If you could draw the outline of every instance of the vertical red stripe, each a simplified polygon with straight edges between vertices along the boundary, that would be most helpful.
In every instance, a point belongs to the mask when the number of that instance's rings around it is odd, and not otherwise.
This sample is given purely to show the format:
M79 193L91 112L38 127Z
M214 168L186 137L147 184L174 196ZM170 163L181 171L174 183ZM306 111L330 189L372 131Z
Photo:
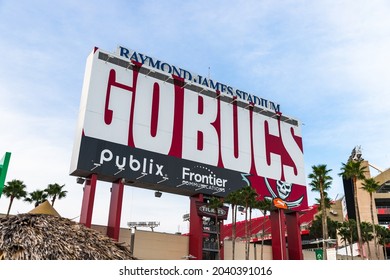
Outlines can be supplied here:
M203 150L204 141L203 132L199 131L197 131L197 149L199 150Z
M158 83L154 83L153 90L152 103L151 118L150 133L152 137L155 137L157 135L158 119L159 108L160 94L160 90L159 85Z
M204 141L203 132L199 131L197 133L197 149L199 150L203 150ZM198 114L201 115L204 113L204 104L203 97L200 95L198 95Z
M107 125L111 124L113 116L113 112L110 108L109 110L109 104L111 93L111 86L115 84L116 74L115 70L113 69L111 69L109 75L106 93L105 109L104 114L104 120Z
M281 157L281 165L282 163L281 170L281 179L279 180L285 181L284 172L283 164L289 159L291 160L291 158L287 152L285 148L282 140L281 127L281 121L279 117L278 120L278 126L279 136L278 138L279 142L278 148L279 146L279 151L276 153L279 154ZM293 164L294 168L295 168L294 162Z
M254 147L253 138L253 125L254 127L253 118L254 118L253 113L254 115L253 110L250 110L250 118L249 116L250 122L250 130L251 154L251 165L250 174L254 175L258 175L257 174L255 163Z
M234 157L237 158L239 157L239 153L238 136L238 107L236 103L237 102L234 102L233 107L233 137L234 153Z
M222 158L221 138L221 101L218 97L217 100L217 114L216 119L212 124L214 127L218 135L218 162L217 166L220 168L224 168L224 166ZM218 92L217 90L217 95L219 95Z
M128 144L128 146L133 147L135 147L134 141L133 130L133 126L134 112L136 96L136 89L138 77L139 72L142 65L141 63L136 62L132 61L133 65L134 63L133 70L133 97L131 106L130 111L130 115L129 120L130 118L129 125Z
M265 149L266 157L266 162L269 167L271 164L271 157L270 153L273 152L279 148L276 142L278 142L279 139L269 133L269 124L266 120L264 123L265 137L265 141L266 151Z
M183 129L184 107L184 79L173 75L174 81L174 89L175 95L174 102L174 114L172 144L168 155L180 158L182 158L183 133Z
M204 110L204 104L203 97L200 95L198 95L198 114L201 115L203 114Z

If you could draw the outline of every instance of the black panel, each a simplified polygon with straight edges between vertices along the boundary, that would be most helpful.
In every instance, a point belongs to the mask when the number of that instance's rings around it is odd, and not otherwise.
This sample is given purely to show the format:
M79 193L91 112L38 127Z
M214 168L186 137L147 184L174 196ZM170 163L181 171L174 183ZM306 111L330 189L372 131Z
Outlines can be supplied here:
M347 179L343 178L343 183L345 196L347 208L347 214L349 219L353 219L356 220L356 214L355 209L354 196L353 183L352 179Z

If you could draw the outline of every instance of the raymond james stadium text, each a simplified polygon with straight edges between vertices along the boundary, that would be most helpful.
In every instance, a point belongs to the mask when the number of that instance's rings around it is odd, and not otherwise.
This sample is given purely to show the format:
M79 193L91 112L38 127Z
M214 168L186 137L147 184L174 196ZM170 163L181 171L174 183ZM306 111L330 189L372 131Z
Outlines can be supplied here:
M119 46L117 51L119 56L123 57L132 61L140 63L147 67L150 67L154 69L174 75L204 87L229 95L234 96L243 101L259 106L264 107L276 112L280 112L280 105L266 99L258 97L252 94L236 89L231 86L221 83L200 75L192 73L188 71L157 59L143 54L129 49L121 46Z

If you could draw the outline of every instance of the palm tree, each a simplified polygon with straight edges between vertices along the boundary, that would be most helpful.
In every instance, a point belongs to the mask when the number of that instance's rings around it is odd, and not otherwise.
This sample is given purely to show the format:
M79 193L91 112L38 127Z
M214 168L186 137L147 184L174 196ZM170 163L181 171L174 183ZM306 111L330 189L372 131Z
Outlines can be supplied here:
M62 190L65 185L60 185L56 183L53 184L49 184L45 191L48 195L48 196L52 198L51 203L53 207L54 205L54 203L57 198L60 199L65 198L68 191Z
M326 192L325 193L325 207L326 209L330 209L332 204L331 201ZM321 200L320 198L317 198L315 199L318 205L318 211L322 211Z
M350 248L351 256L352 261L353 259L353 243L357 240L357 236L356 231L357 233L356 227L356 223L354 219L349 219L349 220L339 224L338 232L344 242L348 241ZM346 250L347 252L347 247ZM348 252L347 255L348 257Z
M309 232L310 237L317 239L322 238L323 234L322 221L322 213L320 214L315 216L314 220L311 223L309 228L310 232L310 234ZM328 217L327 216L328 234L327 232L328 238L329 239L335 239L337 236L338 222L332 220Z
M20 199L26 197L27 193L25 189L26 189L26 185L22 181L14 179L14 180L7 182L7 183L4 187L3 192L5 196L10 198L10 201L8 209L6 216L7 217L9 216L10 210L12 206L14 199Z
M339 223L339 222L333 220L328 217L327 216L328 232L328 238L333 239L337 239L337 231Z
M264 246L265 230L265 219L267 215L267 213L271 211L272 204L271 200L267 199L263 199L265 200L261 200L257 201L257 208L261 211L263 215L262 232L263 233L261 245L261 260L263 260L263 250Z
M379 254L377 246L377 240L375 227L374 216L373 197L373 193L375 193L380 187L380 183L376 182L374 178L363 179L365 181L361 184L363 185L362 189L368 192L370 196L370 208L371 214L372 230L374 238L374 245L376 258L379 259Z
M225 202L230 204L232 209L232 258L234 261L235 257L235 250L236 232L237 212L238 205L240 205L241 195L241 189L240 189L233 192L229 193L225 199Z
M383 246L384 250L384 259L387 260L387 255L386 244L389 243L390 243L390 229L379 225L376 225L376 230L378 238L378 243Z
M34 203L35 207L42 203L47 199L48 195L44 190L35 190L37 191L30 192L24 200L25 201L30 203Z
M360 161L349 160L346 164L342 163L341 171L339 175L346 179L352 179L353 185L354 200L357 226L358 244L359 252L363 259L363 244L361 231L360 224L360 216L357 195L357 180L361 180L365 179L366 166L362 166Z
M373 239L373 237L372 231L373 225L367 222L362 221L361 224L361 228L363 244L366 243L367 243L368 254L368 258L371 259L371 250L369 245L368 247L368 243Z
M342 243L343 241L345 245L346 254L347 258L348 261L348 257L347 242L350 246L352 244L351 239L350 230L347 224L347 222L342 222L344 223L340 223L338 227L338 234L340 235ZM352 254L352 246L351 248L351 256ZM353 255L352 258L353 260Z
M320 205L322 213L322 222L323 244L323 252L324 260L328 259L327 258L326 247L326 241L328 238L327 217L326 204L326 200L327 194L326 190L330 188L332 181L332 177L328 175L331 170L326 168L328 167L324 164L319 164L321 165L312 166L312 173L309 174L308 177L311 181L309 185L312 187L311 191L320 192Z
M322 214L319 214L318 216L317 214L310 224L309 229L309 235L311 239L319 239L323 237L322 218Z
M254 202L258 196L257 192L250 186L245 186L247 187L242 188L241 192L242 206L244 207L245 211L245 237L246 235L245 241L246 239L245 248L245 259L249 261L249 252L250 248L249 244L250 234L248 226L248 218L251 219L251 213ZM248 211L249 213L249 218L248 215Z
M211 197L209 201L209 207L214 210L215 218L215 224L216 230L215 228L217 245L218 254L216 259L220 259L220 236L219 231L220 233L220 228L218 218L218 208L222 207L224 205L219 197Z

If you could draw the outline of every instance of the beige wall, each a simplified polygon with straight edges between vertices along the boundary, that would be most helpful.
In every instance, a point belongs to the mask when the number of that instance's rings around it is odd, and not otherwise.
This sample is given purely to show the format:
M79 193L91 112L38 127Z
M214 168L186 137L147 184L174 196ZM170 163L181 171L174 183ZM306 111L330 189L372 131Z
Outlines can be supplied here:
M119 238L118 242L123 243L127 243L125 244L130 245L130 229L128 228L120 228ZM105 235L106 235L107 230L107 226L99 225L93 225L95 224L91 225L91 228L100 232Z
M177 260L185 258L188 255L189 237L187 236L172 234L162 233L147 231L135 230L134 239L134 257L139 259L152 260Z
M371 218L370 197L369 193L361 188L364 186L362 185L363 181L358 180L357 183L357 193L360 218L361 221L366 221L371 223L372 219ZM366 174L366 178L370 178L371 176L369 170L369 166L367 161L362 161L362 166L366 166L367 170ZM377 223L377 218L375 214L374 216L375 223ZM373 213L376 213L375 209ZM374 210L375 208L375 204L374 206Z
M235 260L245 260L245 242L241 241L236 241L235 246ZM250 245L250 260L261 260L261 244L256 244L256 255L254 250L255 246L252 242ZM224 259L227 260L232 260L232 241L230 240L225 240L224 243ZM263 250L263 260L272 260L272 247L268 245L264 245Z
M315 251L311 250L303 250L303 256L304 260L316 260L316 258Z
M343 222L344 220L342 205L343 198L342 200L342 198L337 200L331 205L331 209L328 210L328 216L333 220L339 222Z
M331 205L330 209L327 209L327 218L328 216L331 220L339 222L343 222L344 220L342 206L342 198L337 200L332 204ZM321 215L322 211L318 211L315 215L315 217Z

